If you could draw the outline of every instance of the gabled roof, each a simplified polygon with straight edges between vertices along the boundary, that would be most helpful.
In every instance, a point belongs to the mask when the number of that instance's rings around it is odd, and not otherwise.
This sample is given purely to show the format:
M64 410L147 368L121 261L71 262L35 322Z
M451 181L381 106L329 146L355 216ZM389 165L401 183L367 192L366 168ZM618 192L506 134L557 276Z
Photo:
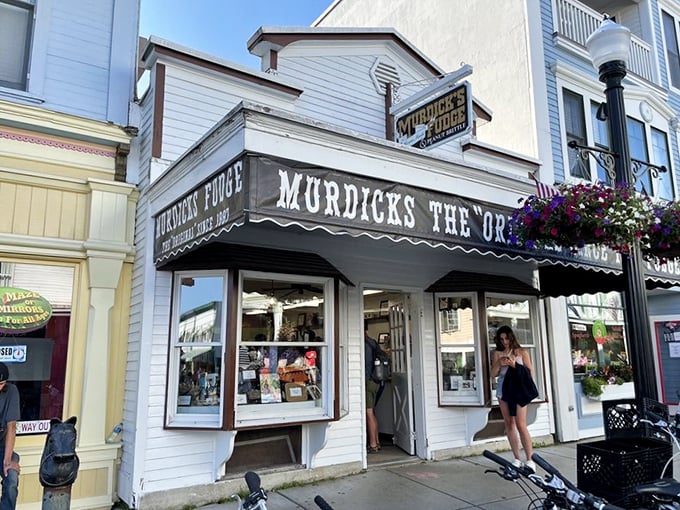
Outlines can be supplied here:
M272 49L276 51L295 42L302 41L364 41L375 40L391 41L413 57L415 61L430 71L434 76L444 74L444 70L428 58L397 31L392 28L346 28L261 26L248 41L247 46L248 50L255 55L262 56Z
M151 36L147 42L145 48L140 48L141 64L148 70L152 65L154 60L159 56L163 56L189 63L246 81L293 95L298 96L304 91L284 78L267 73L191 48L176 43L156 36Z
M420 65L434 76L441 76L446 74L444 70L426 56L394 28L373 28L315 27L296 27L262 26L248 39L247 48L252 54L263 57L270 51L277 52L289 45L302 41L317 41L321 42L338 41L383 41L393 43L412 58L414 62ZM488 121L492 120L492 112L488 107L473 98L473 109L478 118Z

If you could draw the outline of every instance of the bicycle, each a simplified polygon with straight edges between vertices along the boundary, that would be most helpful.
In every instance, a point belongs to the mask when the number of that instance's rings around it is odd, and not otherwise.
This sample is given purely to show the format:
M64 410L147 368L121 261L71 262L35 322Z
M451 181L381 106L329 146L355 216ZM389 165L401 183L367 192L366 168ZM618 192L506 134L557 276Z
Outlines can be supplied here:
M261 481L259 476L254 472L250 471L245 474L245 478L249 493L243 501L238 494L231 495L231 499L237 500L238 504L238 510L267 510L266 502L268 498L266 492L261 486ZM314 499L315 504L322 510L334 510L319 494Z
M516 467L509 461L490 451L485 450L482 455L503 467L503 471L495 470L485 470L485 473L495 473L505 480L516 482L530 500L526 510L553 510L557 509L574 510L625 510L620 507L609 503L605 500L592 495L579 489L565 477L552 465L535 452L532 456L532 460L549 474L542 476L525 467ZM543 494L532 487L537 486ZM526 480L532 482L533 486L529 484Z
M231 498L237 500L238 504L238 510L267 510L266 502L267 498L267 494L261 486L261 481L259 476L254 472L250 471L245 474L245 478L249 493L245 500L241 500L240 496L237 494L232 495Z
M643 503L646 508L651 508L655 510L677 510L680 503L680 482L672 478L665 476L668 469L672 464L673 460L680 454L680 444L678 437L680 430L680 405L674 417L674 424L672 425L661 416L649 410L644 411L646 418L640 419L640 423L647 423L662 430L671 438L674 443L677 451L671 456L663 467L660 479L656 480L652 482L635 486L632 490L643 499Z

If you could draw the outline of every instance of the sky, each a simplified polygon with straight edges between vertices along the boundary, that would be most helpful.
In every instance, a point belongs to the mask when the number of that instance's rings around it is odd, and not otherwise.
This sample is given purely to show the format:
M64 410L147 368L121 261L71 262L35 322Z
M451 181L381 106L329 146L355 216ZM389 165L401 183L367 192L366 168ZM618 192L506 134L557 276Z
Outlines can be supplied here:
M309 26L334 0L141 0L140 27L140 35L146 37L152 35L244 65L259 69L259 59L247 52L247 41L260 26Z

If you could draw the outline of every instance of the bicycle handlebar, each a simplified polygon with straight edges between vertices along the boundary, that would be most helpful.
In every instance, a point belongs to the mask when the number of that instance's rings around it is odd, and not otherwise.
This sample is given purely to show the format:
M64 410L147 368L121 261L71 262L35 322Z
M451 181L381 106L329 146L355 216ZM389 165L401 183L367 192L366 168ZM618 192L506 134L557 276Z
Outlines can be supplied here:
M253 493L259 490L261 482L260 477L254 472L250 471L245 474L245 479L250 493Z
M483 450L483 456L506 468L513 469L518 469L510 462L504 458L488 450Z
M669 425L668 421L661 416L651 411L647 410L645 412L646 416L655 422L654 425L657 425L661 427L668 427Z
M581 494L582 491L576 487L576 486L560 473L557 469L544 459L537 453L533 453L532 460L544 470L548 473L560 479L568 489Z
M324 499L324 498L319 495L317 495L314 499L315 504L322 510L333 510L333 509Z

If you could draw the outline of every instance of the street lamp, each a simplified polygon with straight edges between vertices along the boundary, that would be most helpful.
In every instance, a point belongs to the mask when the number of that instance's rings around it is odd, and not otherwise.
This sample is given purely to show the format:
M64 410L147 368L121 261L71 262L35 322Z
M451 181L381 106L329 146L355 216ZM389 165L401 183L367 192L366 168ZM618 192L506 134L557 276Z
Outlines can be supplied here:
M606 18L601 25L586 41L586 46L595 67L599 73L599 80L606 85L605 93L612 152L614 156L615 184L634 187L635 183L629 149L622 81L625 76L630 52L630 30ZM647 397L654 400L658 400L651 336L648 323L648 310L644 277L643 262L639 239L634 239L631 243L629 254L622 255L622 266L625 283L624 295L626 331L630 349L631 360L634 364L634 385L637 398Z

